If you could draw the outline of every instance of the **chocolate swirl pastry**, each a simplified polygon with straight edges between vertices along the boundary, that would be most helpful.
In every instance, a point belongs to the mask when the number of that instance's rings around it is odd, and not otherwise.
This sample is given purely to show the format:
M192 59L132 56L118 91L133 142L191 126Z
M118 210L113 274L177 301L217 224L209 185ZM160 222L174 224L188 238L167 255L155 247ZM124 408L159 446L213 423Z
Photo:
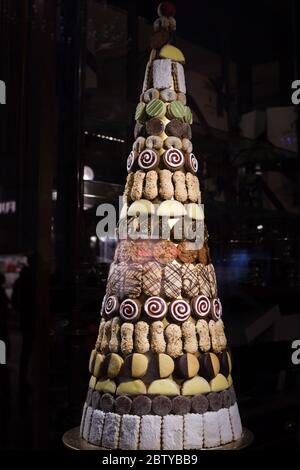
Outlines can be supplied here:
M132 171L135 161L135 158L136 156L134 152L135 151L131 151L128 157L127 158L127 171L128 173Z
M200 295L192 299L192 307L194 315L198 318L203 318L207 317L211 309L211 305L210 301L208 297L204 295Z
M137 322L140 316L141 312L141 304L138 300L134 299L126 299L121 303L120 307L120 311L119 309L120 316L123 321L128 322L134 323Z
M178 149L172 148L166 151L163 156L163 160L167 168L174 171L179 169L183 167L184 165L184 156L182 152Z
M167 305L165 301L165 300L160 297L156 296L154 296L147 299L144 305L144 310L148 317L152 319L153 320L158 320L163 319L167 312Z
M181 323L187 320L191 314L191 310L190 306L188 302L182 299L178 299L171 302L169 306L169 314L172 320Z
M187 171L189 171L193 173L197 173L199 166L198 161L194 154L192 153L190 153L185 156L185 164Z
M118 311L119 307L119 302L117 296L113 295L106 297L103 308L103 312L106 318L108 319L114 316L114 314Z
M153 150L149 149L145 149L147 150L142 151L138 158L138 163L139 167L143 170L151 170L157 167L159 163L159 157L157 153Z
M221 318L222 314L222 305L220 299L216 298L218 299L214 299L211 303L211 313L213 320L217 321L218 320Z

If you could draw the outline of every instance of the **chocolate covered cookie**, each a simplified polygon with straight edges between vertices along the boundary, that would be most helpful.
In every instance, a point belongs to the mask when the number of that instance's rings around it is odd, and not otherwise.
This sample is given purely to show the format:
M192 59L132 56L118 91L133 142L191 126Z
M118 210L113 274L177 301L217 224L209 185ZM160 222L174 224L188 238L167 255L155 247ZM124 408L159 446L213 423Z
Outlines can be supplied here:
M110 412L112 412L114 408L114 399L112 395L108 393L104 393L101 398L100 402L100 406L101 410L107 413Z
M192 412L202 414L207 412L209 407L209 403L208 400L205 395L199 394L194 396L193 396L191 400L191 410Z
M152 411L155 415L164 416L168 415L170 412L172 408L172 403L171 399L165 396L156 396L152 401Z
M130 397L123 395L122 396L118 396L115 401L115 412L120 415L127 414L131 413L132 401Z
M152 118L146 122L146 130L149 135L153 135L158 136L164 131L165 127L165 126L162 120L158 118Z
M172 410L174 414L179 415L184 415L190 412L191 408L191 400L188 398L184 396L178 396L172 399Z
M152 403L150 398L146 396L142 395L135 397L132 402L132 413L138 416L148 415L151 411Z

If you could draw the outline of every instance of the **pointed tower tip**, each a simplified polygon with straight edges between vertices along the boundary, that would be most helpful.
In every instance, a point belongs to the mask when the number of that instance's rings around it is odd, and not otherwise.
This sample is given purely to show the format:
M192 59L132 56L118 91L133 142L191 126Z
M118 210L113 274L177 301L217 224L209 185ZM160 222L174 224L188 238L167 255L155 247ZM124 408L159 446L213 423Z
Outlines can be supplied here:
M158 5L157 12L159 17L155 20L154 25L154 29L155 33L167 33L169 34L176 30L176 21L174 17L176 12L176 8L174 4L170 2L163 2Z
M174 17L176 13L176 6L171 2L165 1L167 2L164 2L160 3L157 9L157 14L158 12L159 17L165 16L166 17Z

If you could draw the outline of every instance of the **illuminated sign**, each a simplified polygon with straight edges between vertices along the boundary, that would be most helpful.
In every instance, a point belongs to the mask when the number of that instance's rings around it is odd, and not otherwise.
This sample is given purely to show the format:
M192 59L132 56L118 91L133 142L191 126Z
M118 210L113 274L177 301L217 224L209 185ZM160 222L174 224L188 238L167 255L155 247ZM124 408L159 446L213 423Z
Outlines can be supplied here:
M0 104L6 104L6 85L4 81L0 80Z
M16 212L16 201L12 200L13 201L0 201L0 215L15 214Z

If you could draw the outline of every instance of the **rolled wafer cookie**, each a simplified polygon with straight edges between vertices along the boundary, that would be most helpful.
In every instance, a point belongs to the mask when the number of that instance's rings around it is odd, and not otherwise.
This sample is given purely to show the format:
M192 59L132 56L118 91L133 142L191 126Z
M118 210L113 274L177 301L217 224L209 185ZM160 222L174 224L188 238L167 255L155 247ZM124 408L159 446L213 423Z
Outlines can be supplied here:
M152 61L149 61L146 66L142 90L144 92L152 87L152 78L151 80L152 74Z
M229 411L230 419L234 440L238 440L241 436L243 432L239 411L237 403L234 404L234 405L229 408Z
M159 59L153 61L153 86L158 89L163 89L171 87L172 83L172 73L171 60L169 59Z
M119 448L125 450L137 450L139 442L140 417L133 415L127 415L123 415L120 429Z
M183 450L183 416L173 415L168 415L163 418L162 434L163 450Z
M207 352L210 350L211 346L210 333L208 324L205 320L201 319L197 321L196 325L196 329L199 339L199 346L201 351L203 352Z
M219 429L221 440L221 444L226 444L232 441L233 439L232 431L231 427L229 410L223 408L218 411L218 419Z
M115 449L118 447L119 437L119 433L121 420L121 416L115 413L106 413L104 426L103 430L102 441L102 446L109 449Z
M203 449L203 417L201 414L191 413L184 416L184 449L190 450L193 449Z
M221 441L221 437L219 432L218 421L218 413L216 412L209 412L211 411L204 413L203 417L204 423L204 447L207 448L217 447L220 446Z
M181 64L177 62L173 62L172 64L172 68L174 84L175 91L178 92L186 94L186 87L184 70L182 64Z
M140 439L139 450L161 450L161 430L162 420L161 416L153 415L146 415L141 417L140 435Z
M103 426L104 428L105 414L103 411L99 410L94 410L94 413L93 413L91 425L89 437L89 442L94 445L99 446L101 445Z

